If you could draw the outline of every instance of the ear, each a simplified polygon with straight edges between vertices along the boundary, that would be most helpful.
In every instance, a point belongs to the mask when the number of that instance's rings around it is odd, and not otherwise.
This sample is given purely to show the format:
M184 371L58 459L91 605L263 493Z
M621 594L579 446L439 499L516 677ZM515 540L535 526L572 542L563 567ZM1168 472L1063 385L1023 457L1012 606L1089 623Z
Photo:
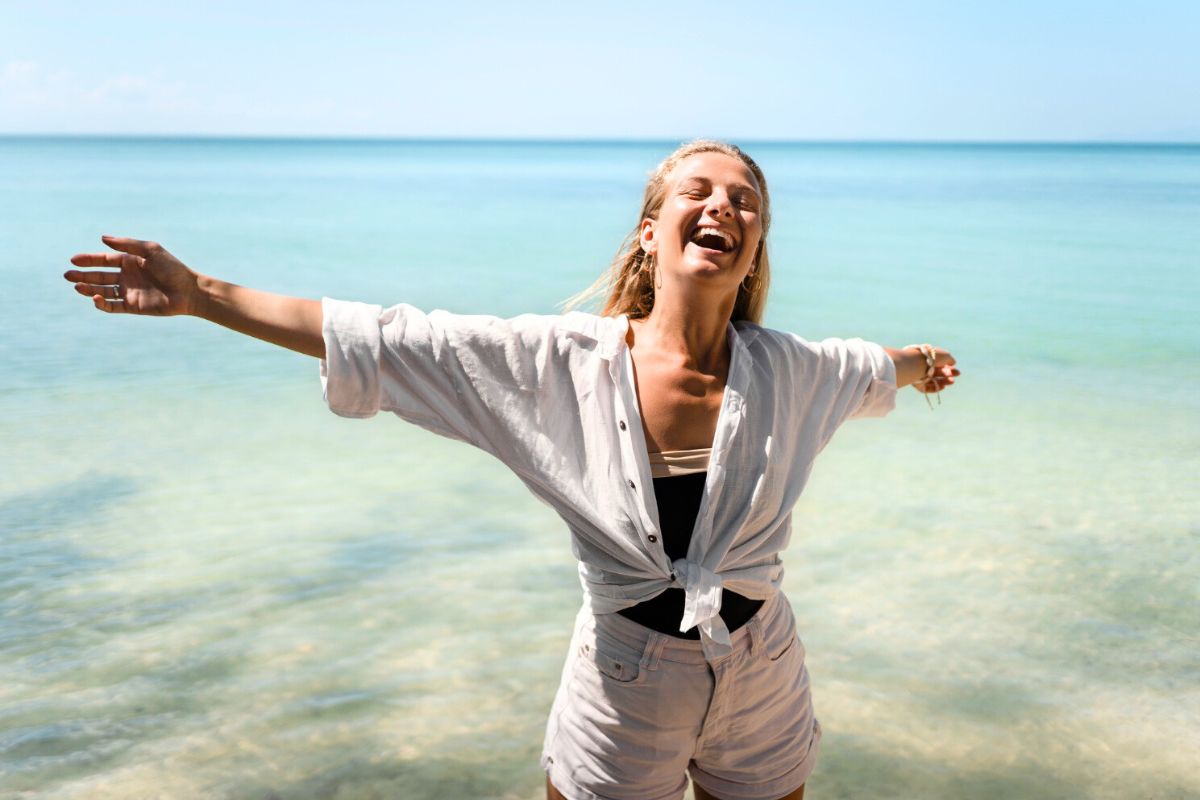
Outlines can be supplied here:
M656 224L656 220L648 217L642 220L639 238L642 251L649 254L655 253L657 246L655 240Z

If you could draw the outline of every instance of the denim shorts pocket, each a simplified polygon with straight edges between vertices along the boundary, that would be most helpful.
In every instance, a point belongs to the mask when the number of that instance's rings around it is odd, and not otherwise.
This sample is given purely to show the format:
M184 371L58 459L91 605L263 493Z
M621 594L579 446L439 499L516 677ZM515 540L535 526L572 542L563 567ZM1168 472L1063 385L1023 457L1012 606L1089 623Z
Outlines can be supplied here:
M803 647L799 640L798 634L793 633L791 637L779 643L774 643L774 648L767 651L767 659L773 662L781 659L787 655L794 649L799 648L802 655Z
M642 653L629 645L597 635L592 631L585 631L578 646L577 656L586 666L600 674L604 679L623 684L632 684L640 682L645 676L645 670L642 666Z

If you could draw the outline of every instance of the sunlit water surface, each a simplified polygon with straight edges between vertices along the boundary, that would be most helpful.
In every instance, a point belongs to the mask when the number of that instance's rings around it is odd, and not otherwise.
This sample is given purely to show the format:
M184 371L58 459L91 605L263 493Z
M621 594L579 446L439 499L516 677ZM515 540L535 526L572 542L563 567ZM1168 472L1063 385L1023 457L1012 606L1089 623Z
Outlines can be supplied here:
M543 794L537 754L580 595L564 524L488 456L382 416L367 422L338 419L322 406L316 362L192 321L103 317L60 279L68 258L110 232L160 240L197 269L263 289L484 313L548 312L597 276L634 222L644 175L672 145L86 140L0 139L0 274L5 278L0 516L0 796L64 798L537 798ZM1200 796L1200 566L1195 475L1200 474L1200 147L750 146L773 184L775 286L766 323L812 338L858 335L894 346L926 340L953 349L965 374L933 414L909 391L888 419L849 423L822 456L797 513L784 586L797 615L825 739L809 788L812 798L1180 798Z

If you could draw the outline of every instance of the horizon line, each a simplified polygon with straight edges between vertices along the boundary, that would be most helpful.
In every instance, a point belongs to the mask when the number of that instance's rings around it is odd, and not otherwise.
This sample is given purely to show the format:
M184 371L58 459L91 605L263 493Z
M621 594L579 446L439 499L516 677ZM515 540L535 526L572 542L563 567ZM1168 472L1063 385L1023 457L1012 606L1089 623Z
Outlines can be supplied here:
M112 133L0 132L0 140L27 139L48 139L178 141L309 142L453 144L657 145L678 143L700 138L712 138L730 142L754 145L810 145L1015 146L1200 146L1200 139L1017 139L825 138L696 137L607 137L483 136L419 136L279 134L190 133Z

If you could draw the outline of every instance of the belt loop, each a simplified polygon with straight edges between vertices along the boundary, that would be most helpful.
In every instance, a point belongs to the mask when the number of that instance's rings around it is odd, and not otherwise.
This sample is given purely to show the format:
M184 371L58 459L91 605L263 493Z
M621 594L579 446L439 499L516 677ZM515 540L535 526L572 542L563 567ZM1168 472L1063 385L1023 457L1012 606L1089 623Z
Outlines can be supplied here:
M756 615L747 622L748 631L751 642L751 646L750 651L752 656L756 658L762 655L764 644L763 640L764 636L762 625L760 618Z
M658 666L661 654L666 642L666 636L656 632L651 634L644 650L641 662L641 667L648 670L655 670Z

